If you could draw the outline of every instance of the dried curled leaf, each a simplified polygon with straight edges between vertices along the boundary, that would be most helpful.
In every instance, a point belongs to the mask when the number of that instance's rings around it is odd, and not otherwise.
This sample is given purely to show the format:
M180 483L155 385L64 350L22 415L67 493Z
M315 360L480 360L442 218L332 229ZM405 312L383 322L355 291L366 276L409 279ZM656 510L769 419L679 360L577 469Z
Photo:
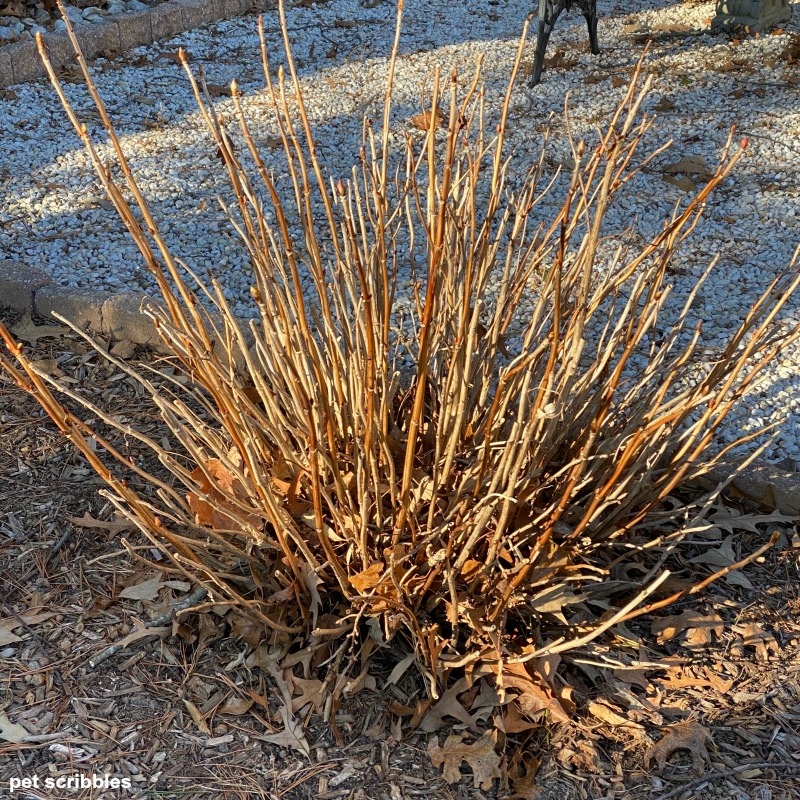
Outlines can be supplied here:
M349 580L351 584L358 592L363 594L374 588L378 583L386 567L381 562L375 562L366 569L356 574L350 576Z
M465 678L461 678L441 696L439 700L426 712L419 727L422 732L433 732L446 725L444 717L451 717L472 728L475 726L475 720L458 700L458 695L464 692L467 688L467 682Z
M432 120L430 110L424 110L421 112L411 117L411 122L412 126L420 130L427 131L430 129ZM444 115L441 109L437 108L433 120L433 126L434 130L440 128L444 123Z
M591 715L602 722L613 727L634 727L641 728L641 726L617 712L620 710L612 707L610 703L594 701L588 705L588 710Z
M756 623L752 622L742 626L737 626L733 629L742 636L744 646L753 647L756 649L756 656L758 661L765 662L769 660L770 651L777 655L780 653L780 648L774 636Z
M550 720L554 722L569 722L569 716L542 676L533 677L524 664L514 663L504 665L501 672L495 665L493 669L498 672L497 685L499 690L503 691L510 688L518 689L521 693L516 698L521 711L525 716L532 717L541 712L548 712Z
M645 768L649 769L654 759L660 772L664 770L667 760L672 753L681 749L690 750L694 769L697 774L703 774L706 765L710 760L706 746L706 742L713 742L710 731L695 721L689 721L669 726L665 735L645 753Z
M651 625L652 632L661 643L683 635L683 643L690 647L704 647L710 645L712 641L712 634L721 637L724 630L724 623L721 617L713 611L706 615L688 609L681 614L654 619Z
M537 796L538 788L535 779L541 763L539 759L530 752L523 750L519 750L511 757L508 768L508 778L515 793L508 800L525 800Z
M442 747L438 745L438 737L434 737L429 743L427 751L433 765L438 768L444 764L443 777L450 784L458 783L462 776L460 770L462 762L466 761L472 770L474 787L486 790L490 789L495 778L501 779L500 758L495 752L492 734L488 731L472 744L463 742L464 734L450 734Z
M187 493L187 502L198 524L217 530L227 530L242 531L243 524L255 527L260 526L261 519L257 515L241 510L229 498L233 497L244 505L252 494L224 465L220 459L212 458L204 462L205 470L198 466L191 474L191 478L199 485L200 493L191 492Z

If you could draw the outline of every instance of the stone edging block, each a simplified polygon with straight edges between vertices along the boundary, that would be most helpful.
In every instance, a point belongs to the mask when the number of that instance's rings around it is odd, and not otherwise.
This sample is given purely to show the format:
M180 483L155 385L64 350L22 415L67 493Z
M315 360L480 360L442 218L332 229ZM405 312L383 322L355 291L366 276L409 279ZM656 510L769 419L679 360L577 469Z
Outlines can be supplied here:
M112 293L93 290L83 290L79 292L72 288L51 284L37 291L34 298L34 310L40 316L46 319L52 319L54 312L81 328L88 327L95 331L103 331L103 304L112 297Z
M158 305L157 301L142 292L124 292L116 294L104 291L80 289L56 285L48 274L40 269L4 259L0 264L0 310L4 308L23 313L34 313L44 318L52 320L55 313L77 326L90 329L117 341L125 340L159 349L163 346L152 320L145 312L146 307Z
M125 340L148 345L163 352L164 348L152 320L141 309L157 302L143 293L127 292L117 294L56 286L48 274L37 268L10 261L0 261L0 308L10 308L18 312L34 312L49 319L54 311L80 327L87 326L115 340ZM772 465L757 462L746 469L732 484L736 490L754 500L788 515L800 515L800 472L789 472ZM698 481L710 487L727 478L730 473L724 469L718 469ZM246 334L248 327L242 322L241 327Z
M169 0L147 11L116 15L101 23L76 28L76 33L85 57L89 59L108 49L120 52L174 36L202 25L245 14L251 8L252 0ZM0 48L0 87L44 78L47 74L40 60L35 41L21 41ZM74 52L65 34L48 32L43 37L54 66L58 68L74 61Z
M10 260L1 260L0 265L0 306L23 312L32 310L36 291L51 284L52 280L49 274L35 267L22 265Z
M137 344L151 345L155 346L161 344L161 339L155 328L153 321L145 312L146 308L155 304L154 300L144 293L134 292L125 292L110 296L103 304L101 310L101 331L115 340L127 340Z

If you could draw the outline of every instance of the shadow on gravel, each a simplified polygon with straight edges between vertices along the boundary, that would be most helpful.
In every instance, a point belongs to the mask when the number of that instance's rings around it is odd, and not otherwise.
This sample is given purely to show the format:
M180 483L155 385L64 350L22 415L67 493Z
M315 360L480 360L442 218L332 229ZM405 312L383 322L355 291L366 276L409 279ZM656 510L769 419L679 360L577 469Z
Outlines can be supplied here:
M125 144L130 144L133 167L175 252L198 270L246 271L239 245L224 235L229 225L214 198L218 193L229 198L228 186L209 135L196 135L203 126L185 74L176 62L178 45L186 47L195 68L202 66L222 108L232 107L224 86L235 77L240 83L254 136L279 180L285 173L262 76L255 17L221 23L214 34L195 30L112 63L96 61L94 67L98 88ZM0 162L0 256L34 262L48 270L72 267L116 288L151 289L150 278L130 266L141 259L105 198L50 86L38 84L18 87L0 103L0 115L17 133L5 140ZM699 35L680 29L687 7L677 6L653 37L643 68L656 76L655 91L646 106L662 117L677 145L656 166L676 161L685 153L700 155L713 167L741 102L758 101L742 131L758 144L769 140L770 120L793 106L795 86L765 81L727 35ZM523 75L515 95L509 144L522 168L538 152L550 114L555 117L549 173L569 162L563 111L566 90L571 90L572 134L593 141L621 94L629 72L645 48L647 11L672 7L672 3L653 1L631 7L599 3L601 55L589 55L585 22L577 13L563 15L550 40L548 66L540 85L530 90ZM386 68L394 31L394 4L386 1L373 8L339 2L292 9L289 27L299 70L311 93L315 135L322 159L346 175L342 165L357 163L364 114L380 117ZM469 0L457 7L441 1L408 4L400 50L404 74L396 93L394 116L398 146L405 134L420 135L411 122L423 98L429 99L433 66L458 63L463 80L468 80L477 54L485 54L484 77L491 102L499 99L526 15L533 7L509 0ZM772 270L788 262L800 229L791 217L768 237L759 235L760 222L755 214L753 230L731 228L730 257L760 269L746 292L766 283ZM740 192L769 190L773 199L789 201L793 165L764 164L756 158L741 161L731 186L718 191L708 217L738 225ZM645 234L661 222L686 191L656 178L618 216L620 230L635 214ZM83 86L72 82L65 89L97 142L107 136ZM265 28L273 71L283 61L276 12L265 13ZM673 63L682 52L700 61L700 72ZM522 65L531 64L536 35L531 32ZM109 263L107 253L125 254L123 270ZM698 270L715 254L698 252L692 265ZM654 147L667 139L658 123L650 138ZM551 205L558 204L561 189L557 185Z

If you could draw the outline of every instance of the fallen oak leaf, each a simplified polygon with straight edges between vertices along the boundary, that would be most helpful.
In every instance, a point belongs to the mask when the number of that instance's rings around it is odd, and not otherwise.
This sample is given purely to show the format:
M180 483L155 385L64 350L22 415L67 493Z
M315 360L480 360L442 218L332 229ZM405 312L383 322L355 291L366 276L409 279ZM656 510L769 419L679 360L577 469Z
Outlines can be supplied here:
M18 17L28 17L28 12L25 3L20 0L9 0L0 11L0 15Z
M716 673L708 667L704 667L703 673L706 677L709 686L721 694L727 694L733 686L736 681L732 678L724 678Z
M434 737L428 744L427 751L433 765L438 768L443 765L443 777L448 783L453 784L460 782L462 778L460 767L465 760L472 770L474 787L486 790L491 789L494 779L501 779L500 758L495 752L493 738L491 732L487 731L478 740L471 744L462 742L465 734L450 734L442 747L438 742L438 737Z
M163 638L171 633L171 626L159 627L150 627L136 618L131 618L136 629L130 633L120 641L115 644L116 649L123 649L140 640L152 636Z
M646 676L648 670L640 668L615 668L612 672L613 677L626 684L638 686L646 691L650 687L650 682Z
M633 722L620 714L609 705L601 702L593 701L588 705L588 710L591 715L602 722L613 727L624 727L643 728L640 724Z
M278 710L284 722L284 730L275 734L271 734L257 737L263 740L280 746L289 747L297 750L303 754L306 758L310 758L310 746L303 732L302 724L293 718L285 706L281 706Z
M540 760L528 751L520 749L515 752L508 765L508 777L514 793L508 800L525 800L537 796L539 788L535 782L535 778L541 764Z
M438 730L445 725L444 716L450 716L471 728L475 729L475 720L458 700L457 696L467 690L467 678L461 678L449 689L427 711L419 727L422 732L431 733Z
M315 712L323 708L326 699L325 684L320 679L305 679L297 677L289 673L289 681L293 689L298 690L302 693L292 698L292 712L297 713L310 704Z
M55 612L43 612L34 608L9 618L0 618L0 646L22 641L21 637L13 633L14 630L21 627L30 626L46 620L55 615Z
M770 651L777 655L780 653L780 648L774 636L756 623L751 622L745 625L733 627L734 632L738 633L742 636L744 646L756 648L757 661L765 662L769 660Z
M648 722L661 727L664 723L664 719L659 710L658 705L654 705L646 696L642 696L634 692L627 686L619 681L612 678L608 683L609 690L617 706L624 708L627 719L634 723L643 723ZM640 733L644 736L644 730L640 729Z
M531 676L524 663L513 663L500 666L493 665L492 670L497 672L497 680L496 684L502 701L506 689L513 688L520 690L520 694L515 697L524 716L533 717L542 712L547 712L552 722L569 722L569 716L559 701L553 694L550 688L543 685L543 680L537 680Z
M697 774L702 774L710 759L705 742L714 742L709 730L694 721L688 721L668 726L666 734L645 753L645 768L649 769L652 761L655 760L659 771L663 771L666 766L667 760L672 753L681 749L690 750L694 769Z
M800 33L793 33L783 51L779 54L779 58L786 60L790 64L800 61Z
M156 601L161 588L165 585L162 582L163 575L159 574L153 578L141 582L141 583L126 587L118 595L119 598L137 600Z
M721 617L713 611L704 616L695 611L688 610L679 615L655 618L651 624L651 632L657 637L657 641L661 642L668 641L679 636L683 636L683 643L691 647L702 647L710 645L712 641L712 633L721 638L724 631L724 623Z
M134 523L128 520L119 519L101 520L93 518L87 511L82 517L67 517L67 521L79 527L90 529L99 529L106 530L111 534L126 532L135 528Z
M713 525L730 533L738 531L748 531L758 534L764 533L758 528L758 525L774 525L792 527L796 520L796 516L784 515L777 511L766 514L743 514L737 510L720 505L714 506L709 516L709 520Z
M701 554L690 559L690 563L699 563L715 567L728 567L735 563L737 559L732 545L733 535L731 533L722 543L719 548L715 548L707 550ZM740 571L732 571L724 576L724 580L729 584L741 586L746 589L753 589L754 587L750 580Z
M39 359L30 361L32 367L53 377L64 377L65 373L60 368L56 360L48 358L49 359Z
M61 337L70 332L69 328L58 325L36 325L32 320L31 315L28 311L24 316L21 322L10 330L20 339L32 345L36 344L40 338L55 337Z
M161 589L166 588L172 588L184 592L189 590L190 586L187 582L174 580L162 581L164 575L160 574L154 577L137 584L126 587L119 593L118 597L134 600L140 600L152 602L156 601Z
M499 713L495 714L493 719L497 728L505 733L509 735L537 728L542 727L542 723L533 721L524 717L516 700L514 700L504 706Z
M14 629L20 626L20 623L13 619L2 619L0 622L0 647L22 641L22 638L13 633Z

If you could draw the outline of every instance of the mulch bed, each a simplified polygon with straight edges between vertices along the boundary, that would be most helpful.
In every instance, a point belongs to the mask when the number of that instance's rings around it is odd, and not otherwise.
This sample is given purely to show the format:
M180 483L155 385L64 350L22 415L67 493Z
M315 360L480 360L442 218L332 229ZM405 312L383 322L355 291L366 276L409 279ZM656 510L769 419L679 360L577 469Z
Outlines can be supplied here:
M160 557L137 531L113 516L110 502L98 493L103 485L27 395L0 375L0 796L5 796L13 779L38 778L38 788L20 789L14 797L51 798L359 798L400 800L422 797L482 800L510 795L495 781L491 788L475 787L465 761L461 783L447 784L426 753L430 739L467 731L450 717L434 735L408 732L407 720L390 712L391 704L410 705L423 695L410 673L386 690L363 688L336 715L338 736L310 713L313 703L295 709L303 727L293 739L284 728L280 687L252 662L251 632L216 608L174 617L169 610L193 591L187 583L140 560ZM539 771L526 797L649 800L696 798L800 799L800 536L793 522L729 500L720 508L721 544L747 554L765 542L776 527L782 534L777 547L741 572L712 585L706 594L621 628L602 645L611 654L616 646L639 646L639 662L655 666L612 670L588 662L579 667L594 696L574 726L542 726L524 734L528 768ZM31 325L19 329L32 340L28 349L41 368L60 377L105 410L158 437L160 421L137 384L69 331L50 337ZM122 342L116 352L169 377L173 369L167 360ZM130 788L102 790L69 785L92 772L130 781ZM683 561L681 579L706 575L710 561ZM147 457L137 442L115 440L131 459ZM375 687L383 687L392 664L375 662ZM746 530L729 541L726 526ZM109 646L123 642L128 645L107 656Z

